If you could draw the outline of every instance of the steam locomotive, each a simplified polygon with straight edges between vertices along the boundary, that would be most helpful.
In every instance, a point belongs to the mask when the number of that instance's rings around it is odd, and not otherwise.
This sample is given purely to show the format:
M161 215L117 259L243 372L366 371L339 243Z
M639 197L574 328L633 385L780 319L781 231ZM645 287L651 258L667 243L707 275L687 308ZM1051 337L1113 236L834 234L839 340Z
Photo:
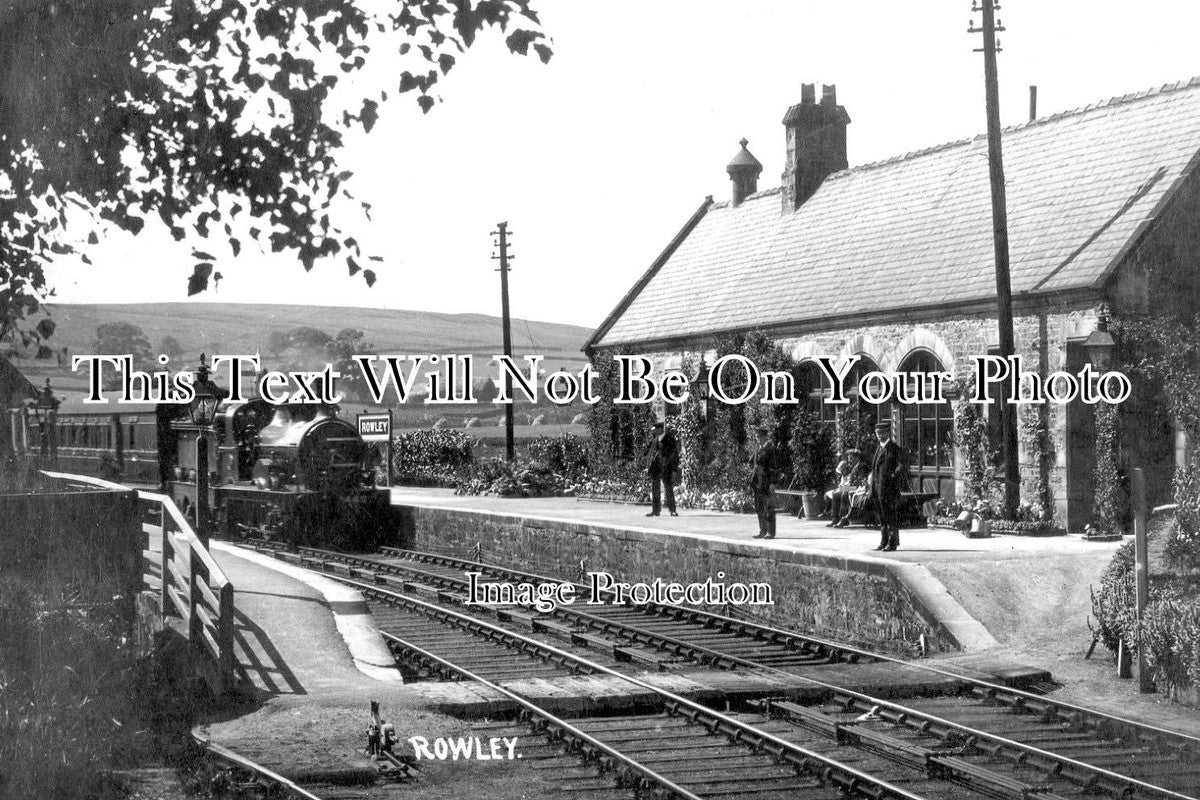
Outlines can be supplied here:
M255 534L269 538L278 536L300 543L352 544L363 537L363 527L388 525L390 500L386 488L376 488L371 453L353 424L338 417L335 406L309 404L272 405L261 399L236 402L220 400L212 426L201 426L191 421L187 407L176 404L123 404L102 409L89 405L61 406L52 411L27 407L10 411L10 439L15 457L53 465L59 470L154 487L170 496L187 517L195 520L197 504L197 457L202 446L207 448L209 528L228 536ZM369 532L362 544L372 544L375 537Z

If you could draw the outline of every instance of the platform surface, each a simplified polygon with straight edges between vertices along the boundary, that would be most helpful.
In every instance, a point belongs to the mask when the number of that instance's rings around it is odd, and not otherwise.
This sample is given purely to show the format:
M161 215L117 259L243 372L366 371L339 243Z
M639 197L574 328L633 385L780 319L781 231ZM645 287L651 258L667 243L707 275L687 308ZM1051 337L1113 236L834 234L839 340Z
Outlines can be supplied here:
M647 517L648 506L601 502L571 498L515 498L457 495L450 489L396 487L391 490L393 504L423 506L499 513L678 535L682 534L745 541L767 550L798 550L833 553L844 556L867 556L928 564L943 561L969 561L984 556L990 559L1021 559L1035 557L1069 556L1105 564L1120 542L1097 543L1084 541L1079 535L1037 537L998 535L985 539L969 539L959 531L913 527L900 530L900 548L891 554L874 551L880 538L878 530L857 525L846 528L829 528L824 520L812 521L779 512L777 516L777 538L770 540L753 539L758 530L755 515L680 508L678 517L669 516Z

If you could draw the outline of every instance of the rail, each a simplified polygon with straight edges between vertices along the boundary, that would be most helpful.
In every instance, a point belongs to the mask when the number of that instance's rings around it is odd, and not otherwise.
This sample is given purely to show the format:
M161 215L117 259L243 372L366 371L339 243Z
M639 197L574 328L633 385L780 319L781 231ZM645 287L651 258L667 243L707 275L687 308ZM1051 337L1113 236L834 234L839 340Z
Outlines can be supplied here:
M227 748L193 732L192 737L195 742L213 757L227 764L231 767L248 773L260 781L265 782L268 794L273 786L288 796L302 800L321 800L321 798L302 788L294 782L264 766L250 760Z

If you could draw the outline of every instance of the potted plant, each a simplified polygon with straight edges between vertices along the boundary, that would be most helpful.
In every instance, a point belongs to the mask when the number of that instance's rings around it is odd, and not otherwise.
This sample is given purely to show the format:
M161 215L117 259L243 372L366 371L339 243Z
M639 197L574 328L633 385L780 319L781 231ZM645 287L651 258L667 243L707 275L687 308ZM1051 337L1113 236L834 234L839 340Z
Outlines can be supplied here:
M791 442L795 483L802 491L801 497L806 519L815 519L821 514L823 494L830 484L836 465L833 435L829 427L812 411L800 410L795 417Z

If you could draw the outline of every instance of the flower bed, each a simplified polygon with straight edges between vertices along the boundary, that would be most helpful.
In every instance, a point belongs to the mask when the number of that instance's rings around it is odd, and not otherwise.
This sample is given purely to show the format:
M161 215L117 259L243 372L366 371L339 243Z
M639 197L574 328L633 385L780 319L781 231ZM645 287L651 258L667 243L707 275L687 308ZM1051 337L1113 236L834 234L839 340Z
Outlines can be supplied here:
M990 519L991 533L996 534L1031 536L1048 536L1065 535L1065 530L1045 521L1021 520ZM931 527L951 529L959 529L955 517L938 515L932 518L929 523Z

